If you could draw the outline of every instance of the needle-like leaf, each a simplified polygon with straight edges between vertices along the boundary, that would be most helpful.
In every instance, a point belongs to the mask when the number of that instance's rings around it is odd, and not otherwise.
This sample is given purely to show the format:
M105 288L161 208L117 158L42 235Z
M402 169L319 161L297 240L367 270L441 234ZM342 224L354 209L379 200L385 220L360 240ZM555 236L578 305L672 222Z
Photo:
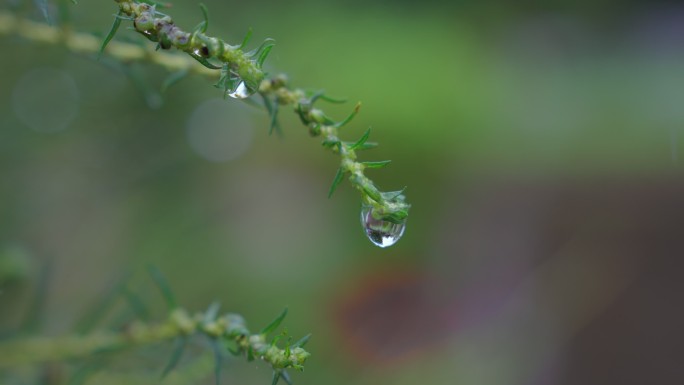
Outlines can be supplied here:
M292 381L287 371L283 370L281 370L280 373L280 375L285 382L289 385L292 385Z
M279 371L275 370L273 372L272 380L272 384L270 385L277 385L278 381L279 380L281 376Z
M307 344L311 337L311 334L308 334L306 335L294 343L292 344L292 348L303 347Z
M329 190L328 197L329 198L331 197L336 189L343 179L345 172L342 168L338 168L338 169L331 185Z
M160 88L160 92L164 93L169 88L179 82L186 77L189 73L188 69L183 69L172 73L165 79Z
M258 57L257 62L258 67L260 68L264 65L263 64L271 50L274 46L274 44L265 47Z
M123 15L123 12L120 8L116 16L115 15L114 21L108 33L105 37L100 47L98 54L98 60L102 55L105 49L108 44L112 39L118 30L122 20L121 16Z
M387 166L390 162L391 164L391 160L386 160L384 161L370 161L360 162L367 168L381 168Z
M246 46L251 38L253 32L251 28L249 28L246 35L241 43L238 47L239 50L243 50Z
M47 0L34 0L34 2L41 12L43 16L48 24L51 24L51 20L49 15L48 2Z
M220 380L222 364L222 358L221 347L216 339L211 339L211 345L214 352L215 364L214 370L215 380L215 385L220 385Z
M334 124L335 127L339 128L345 125L351 121L358 113L362 104L359 101L355 106L352 112L342 121Z
M369 127L358 141L351 145L350 148L351 150L355 150L360 147L364 145L369 137L371 129L370 127Z
M267 326L259 332L259 334L266 335L276 330L278 327L282 322L286 316L289 309L285 308L278 317L277 317Z
M218 312L220 308L220 302L216 301L212 303L204 314L203 322L208 323L213 322L216 318L218 314Z
M200 3L199 6L201 9L203 16L204 20L199 23L195 28L195 32L205 33L209 26L208 11L207 7L202 3Z
M162 373L160 378L163 379L176 367L181 358L187 343L187 336L181 336L176 338L174 344L174 348L171 356L167 364Z
M167 281L159 269L152 265L148 265L147 269L149 274L159 289L163 296L165 300L170 311L175 310L178 306L174 295Z

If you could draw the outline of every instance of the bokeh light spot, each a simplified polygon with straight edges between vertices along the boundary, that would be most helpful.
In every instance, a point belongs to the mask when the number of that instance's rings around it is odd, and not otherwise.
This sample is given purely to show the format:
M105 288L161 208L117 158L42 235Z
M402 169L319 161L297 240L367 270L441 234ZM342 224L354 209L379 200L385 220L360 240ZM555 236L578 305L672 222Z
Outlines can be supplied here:
M199 104L191 114L186 125L188 142L193 151L206 160L213 162L225 162L236 159L246 152L252 142L253 132L252 125L247 111L227 101L220 99L212 99Z
M51 68L37 68L27 72L17 81L12 94L12 108L18 119L24 124L33 130L39 132L59 132L69 127L77 117L79 105L79 91L73 78L68 72Z

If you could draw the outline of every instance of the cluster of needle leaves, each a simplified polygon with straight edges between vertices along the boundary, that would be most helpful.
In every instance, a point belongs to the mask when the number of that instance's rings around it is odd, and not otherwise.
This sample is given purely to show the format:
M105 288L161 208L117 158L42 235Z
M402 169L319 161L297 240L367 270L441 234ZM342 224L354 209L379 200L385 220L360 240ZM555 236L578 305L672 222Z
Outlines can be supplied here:
M360 104L356 104L351 113L340 121L327 116L319 106L320 102L341 103L345 101L330 97L321 91L310 91L291 87L286 75L269 76L262 68L275 43L272 39L267 39L254 49L246 51L251 35L251 30L239 45L231 45L219 38L207 34L209 24L209 10L203 5L199 5L204 18L191 30L185 30L178 26L169 15L162 11L171 4L147 0L114 0L118 7L112 26L95 52L100 57L109 59L108 64L120 69L132 79L138 88L146 94L145 98L152 107L158 105L159 94L155 94L145 83L144 78L125 65L133 61L148 61L165 67L172 71L160 89L165 90L192 72L216 79L215 86L223 91L224 97L229 96L263 108L268 112L270 121L269 132L280 132L279 116L284 107L290 107L312 137L322 137L322 145L340 156L340 165L329 189L329 197L346 177L354 188L360 192L363 206L370 208L374 219L399 224L406 222L410 205L405 201L404 190L382 191L365 174L365 170L386 167L391 161L357 161L357 152L373 148L378 144L369 141L370 127L357 141L344 141L338 135L339 131L351 122L359 111ZM140 46L118 42L117 49L108 50L123 22L129 23L137 33L155 44L156 50L162 51L173 50L183 52L196 65L190 66L178 55L156 55L150 51L140 52ZM66 46L70 49L81 52L91 51L92 47L83 43L85 37L82 33ZM62 38L49 39L41 38L41 42L59 43L67 40L72 31L54 29L47 32L57 35ZM39 0L38 4L47 17L47 0ZM38 40L29 30L21 36ZM38 28L35 24L27 28ZM261 96L257 101L255 95Z
M287 314L287 309L257 333L251 333L240 315L233 313L219 314L220 307L218 303L213 303L204 311L192 315L179 306L166 280L156 268L151 267L147 270L162 294L168 307L168 316L165 321L155 323L149 320L149 310L143 300L129 289L125 282L119 285L79 322L75 329L76 334L63 337L28 337L16 336L0 340L0 380L4 370L31 364L39 365L46 362L64 361L74 364L80 359L86 362L98 355L98 366L83 365L80 370L72 371L70 383L82 383L102 369L103 360L122 350L154 345L166 341L174 341L174 346L167 363L161 371L158 379L162 380L178 368L187 346L198 338L208 340L214 359L215 384L219 384L223 363L227 354L245 358L249 361L260 360L270 365L273 370L272 385L282 379L288 384L292 384L288 369L303 371L304 365L310 354L303 348L309 340L310 334L294 342L284 331L274 336ZM105 320L116 298L122 298L130 307L137 319L133 321L126 321L124 329L110 331L94 329ZM32 311L33 319L37 313Z
M224 352L237 356L245 357L249 362L259 359L269 363L273 369L273 376L272 385L276 385L281 377L288 385L293 384L286 369L303 370L305 362L310 355L304 348L310 337L310 333L293 343L285 331L267 341L267 337L277 330L287 315L287 308L269 324L257 333L253 334L247 329L243 318L239 314L230 313L219 315L220 305L216 302L212 303L204 313L199 313L190 318L183 309L179 308L173 294L164 278L156 268L149 268L150 274L162 292L170 311L171 318L176 320L181 332L175 339L175 347L165 368L162 373L162 379L178 364L189 339L192 335L201 334L208 337L215 357L215 380L218 385ZM278 344L281 340L285 340L285 348L280 348Z
M394 223L402 223L406 220L410 206L405 200L403 190L384 192L379 190L365 174L365 170L386 167L391 161L357 161L357 151L374 148L377 144L369 141L370 127L356 142L344 141L338 137L339 129L351 122L362 106L358 102L347 118L337 121L327 115L314 104L319 101L342 103L346 101L333 98L320 91L314 92L291 88L285 75L268 77L262 67L275 42L268 38L254 50L244 52L250 38L251 30L240 45L231 45L220 39L205 34L209 25L208 10L204 5L200 5L204 18L190 33L178 27L169 16L157 10L167 4L148 1L140 2L133 0L115 0L120 8L113 25L103 42L101 53L117 31L121 22L125 20L132 22L136 31L157 44L157 49L169 49L174 48L187 54L207 69L218 71L218 82L214 85L223 90L224 94L256 104L250 97L257 93L261 96L262 105L268 112L270 119L269 132L280 131L278 116L283 106L290 106L313 137L322 137L322 145L342 157L340 165L329 190L330 197L345 176L362 195L362 203L371 208L374 218ZM173 74L166 83L165 87L187 75L186 71Z

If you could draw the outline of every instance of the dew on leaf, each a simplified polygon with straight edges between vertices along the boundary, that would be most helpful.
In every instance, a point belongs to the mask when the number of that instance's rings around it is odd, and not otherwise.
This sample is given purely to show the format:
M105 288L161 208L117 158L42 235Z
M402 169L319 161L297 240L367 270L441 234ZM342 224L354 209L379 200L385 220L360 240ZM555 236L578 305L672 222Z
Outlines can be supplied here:
M233 91L227 94L229 96L232 98L239 99L244 99L249 97L255 93L256 91L247 86L244 81L240 81Z
M374 218L372 214L372 206L363 205L361 212L361 220L362 226L369 240L374 244L382 248L388 247L394 245L403 235L405 228L406 221L404 220L399 223L392 222Z

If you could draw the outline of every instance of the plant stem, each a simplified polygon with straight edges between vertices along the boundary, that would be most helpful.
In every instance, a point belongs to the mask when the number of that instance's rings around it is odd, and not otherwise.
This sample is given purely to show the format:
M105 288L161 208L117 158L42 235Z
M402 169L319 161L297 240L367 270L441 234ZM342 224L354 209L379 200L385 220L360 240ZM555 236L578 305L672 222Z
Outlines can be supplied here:
M338 129L349 122L358 111L358 104L348 118L340 122L333 121L320 109L313 106L318 99L330 100L320 93L310 94L301 89L291 89L285 76L279 75L268 79L260 67L273 44L268 38L257 50L245 53L242 49L246 42L239 46L232 46L220 39L204 34L208 23L207 19L192 32L187 32L176 25L170 17L157 12L154 6L132 0L115 0L123 16L132 19L136 31L157 44L157 48L168 49L173 47L189 55L185 56L155 50L134 44L111 41L106 45L104 53L121 62L147 61L162 66L171 72L188 71L224 82L226 93L234 88L240 81L244 81L252 90L260 93L271 116L271 126L277 125L278 106L292 106L313 137L323 137L323 145L340 155L341 159L338 173L331 189L331 194L342 176L348 175L351 185L361 193L363 203L372 207L372 213L375 218L397 223L405 221L410 207L401 191L381 192L365 174L365 168L386 166L389 162L358 162L356 150L370 148L370 144L347 142L338 139ZM101 39L89 34L72 32L70 28L59 28L17 17L10 13L0 11L0 35L17 35L34 42L50 44L59 44L76 53L97 54L101 47ZM219 61L223 67L214 66L208 59Z
M0 367L13 367L89 356L93 353L151 345L179 337L201 334L224 343L230 341L237 346L237 353L247 356L251 355L268 363L276 370L291 368L301 370L305 361L309 357L309 353L301 347L282 349L273 344L266 343L265 336L260 334L250 334L241 316L234 314L227 314L210 321L205 321L205 315L201 313L191 317L182 309L176 309L171 314L168 320L160 324L150 324L136 322L123 332L98 332L83 336L73 335L58 337L26 337L0 342Z
M75 32L65 28L61 28L19 17L11 13L0 10L0 35L15 35L32 42L42 44L61 45L74 53L95 54L99 51L102 40L92 34ZM152 62L171 71L185 70L208 77L217 78L218 73L205 67L188 57L177 55L130 43L112 41L107 47L105 52L113 58L125 63L139 61Z

